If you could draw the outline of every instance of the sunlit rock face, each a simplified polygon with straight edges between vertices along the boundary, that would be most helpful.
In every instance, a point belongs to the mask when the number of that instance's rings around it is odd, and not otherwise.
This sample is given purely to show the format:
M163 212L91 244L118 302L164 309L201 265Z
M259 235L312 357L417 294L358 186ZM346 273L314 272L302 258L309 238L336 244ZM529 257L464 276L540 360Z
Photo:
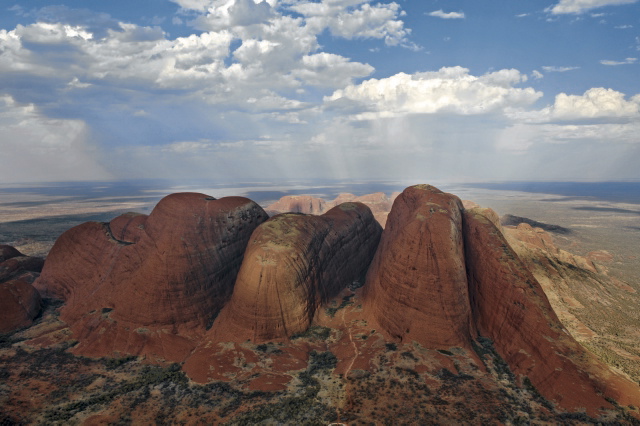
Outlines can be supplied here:
M116 351L135 354L146 353L169 359L180 359L193 349L193 340L205 331L230 296L249 238L255 227L267 219L266 213L253 201L240 197L214 198L195 193L179 193L164 197L149 215L124 215L108 223L85 223L66 232L57 240L47 260L41 276L35 285L46 294L66 301L61 318L69 323L79 338L78 353L102 354Z
M457 197L427 185L418 185L408 188L396 198L378 248L367 277L363 298L365 310L375 322L393 338L402 341L416 341L430 348L445 348L455 346L469 347L473 332L466 274L462 228L462 203Z
M469 209L464 212L465 253L469 280L469 291L473 315L478 333L493 340L496 348L513 371L523 379L527 377L542 395L566 409L575 410L585 407L590 414L595 414L598 407L609 405L605 398L612 398L624 404L634 404L640 401L640 394L636 385L613 373L575 341L560 323L539 283L510 246L502 233L495 224L495 216L489 209ZM542 238L537 244L546 244Z
M296 214L282 214L273 217L258 227L251 237L234 289L233 296L216 321L211 333L213 340L236 339L259 342L285 338L308 329L318 307L334 297L348 285L363 278L375 252L381 232L381 227L375 220L369 208L360 203L344 203L319 216Z

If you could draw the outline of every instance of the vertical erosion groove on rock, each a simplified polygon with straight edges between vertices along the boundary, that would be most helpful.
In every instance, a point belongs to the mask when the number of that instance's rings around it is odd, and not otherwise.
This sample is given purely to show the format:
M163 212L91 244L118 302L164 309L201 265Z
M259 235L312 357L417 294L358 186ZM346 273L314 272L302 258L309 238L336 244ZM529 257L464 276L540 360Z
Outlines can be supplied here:
M427 185L419 185L408 188L396 198L371 267L368 273L363 297L366 311L371 318L392 337L401 341L416 341L430 348L446 348L454 346L469 347L470 337L473 333L468 292L463 244L461 215L462 203L457 197Z
M78 352L90 354L116 351L180 359L193 349L192 339L203 334L229 297L249 238L256 226L268 218L266 213L253 201L240 197L228 197L217 200L198 193L180 193L170 195L161 200L149 216L128 214L116 218L108 224L91 222L73 228L62 235L52 249L42 274L36 285L44 294L66 300L61 317L68 323L79 338ZM178 348L166 349L165 340Z
M623 404L636 404L640 401L637 386L614 373L576 342L563 327L538 282L509 245L497 226L495 213L489 209L475 209L465 210L464 217L465 246L472 308L478 332L494 341L495 347L516 374L526 377L546 398L557 403L564 409L574 410L586 408L589 414L596 415L598 407L609 406L611 398Z

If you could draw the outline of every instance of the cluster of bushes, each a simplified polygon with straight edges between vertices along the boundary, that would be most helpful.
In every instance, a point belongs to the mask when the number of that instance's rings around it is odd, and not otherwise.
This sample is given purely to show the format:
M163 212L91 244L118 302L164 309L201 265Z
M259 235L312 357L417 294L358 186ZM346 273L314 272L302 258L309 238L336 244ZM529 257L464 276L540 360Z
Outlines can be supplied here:
M317 396L321 388L320 383L315 376L321 373L334 369L337 364L337 359L334 354L329 351L323 352L311 351L308 368L298 375L300 392L298 395L284 397L279 402L259 405L248 412L235 417L229 424L234 425L252 425L264 422L270 422L292 424L319 425L325 425L336 420L337 416L336 411L319 400Z
M315 325L313 325L303 332L292 335L291 338L293 340L301 338L307 338L315 340L320 340L325 341L330 337L331 333L331 328Z
M344 296L340 305L336 307L334 302L333 301L333 306L326 308L325 313L332 318L334 317L337 311L346 307L346 306L353 305L353 301L351 300L354 296L356 294L352 294L350 295Z

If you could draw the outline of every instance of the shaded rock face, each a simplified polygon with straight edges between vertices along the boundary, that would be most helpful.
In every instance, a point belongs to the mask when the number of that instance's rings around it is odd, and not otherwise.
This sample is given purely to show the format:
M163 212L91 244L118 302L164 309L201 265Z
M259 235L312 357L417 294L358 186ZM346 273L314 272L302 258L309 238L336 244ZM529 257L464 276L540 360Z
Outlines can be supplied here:
M33 321L39 314L41 310L41 299L39 294L35 288L28 283L20 280L11 280L6 282L0 283L0 333L4 333L11 332L17 329L31 325Z
M12 246L6 245L0 245L0 333L6 333L31 325L33 321L41 312L41 297L37 290L31 285L40 274L44 262L42 258L26 256Z
M462 204L457 197L427 185L419 185L408 188L396 198L378 248L367 276L363 297L365 310L374 321L393 338L400 340L414 340L430 348L446 348L454 346L469 347L473 332L466 274L462 229Z
M273 217L258 227L251 237L234 289L233 296L218 318L212 333L216 340L229 340L262 342L277 339L285 339L308 328L318 307L334 297L349 284L363 278L374 254L382 231L368 207L360 203L343 203L319 217L299 214L282 214Z
M8 245L0 245L0 282L8 281L14 279L18 279L26 282L30 284L38 277L43 267L44 259L38 257L26 256L13 247Z
M469 282L469 291L474 320L479 334L493 340L496 348L515 373L527 377L543 396L556 402L563 408L573 410L584 408L591 414L595 414L600 406L611 406L604 398L613 398L623 404L636 404L640 399L640 393L637 386L613 373L603 364L598 361L574 340L562 326L538 282L512 249L503 235L494 224L495 217L487 217L482 209L465 210L464 217L465 250Z
M0 263L4 262L6 260L13 258L17 256L23 256L23 254L19 251L13 247L9 245L0 244Z
M58 238L35 285L45 294L66 300L60 317L70 325L79 338L78 353L101 354L117 351L137 354L148 353L157 354L160 347L163 356L175 359L187 354L193 344L180 339L191 339L203 333L229 298L249 237L257 225L267 219L266 213L253 201L240 197L227 197L218 200L198 193L181 193L168 196L161 200L149 216L127 214L107 223L89 222L71 229Z

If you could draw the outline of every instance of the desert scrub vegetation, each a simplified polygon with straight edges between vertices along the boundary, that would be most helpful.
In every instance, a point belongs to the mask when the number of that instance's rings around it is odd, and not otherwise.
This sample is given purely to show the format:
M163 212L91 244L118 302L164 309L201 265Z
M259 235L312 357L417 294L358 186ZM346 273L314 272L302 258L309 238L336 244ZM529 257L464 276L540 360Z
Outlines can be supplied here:
M306 370L299 373L297 377L299 382L297 392L293 395L287 395L273 403L263 404L258 405L234 418L228 424L233 425L252 425L261 423L272 424L288 424L325 425L336 420L337 416L336 410L321 401L317 396L321 389L321 384L317 377L321 374L327 374L334 369L337 363L337 359L334 354L329 351L322 352L312 351L310 355L309 362Z
M173 364L166 368L155 366L144 366L136 379L123 383L116 387L112 390L95 395L88 398L75 401L56 407L46 412L44 416L47 421L56 422L66 422L80 412L90 409L94 406L107 404L122 395L127 394L161 384L178 384L184 386L188 385L188 380L181 370L179 364Z
M255 351L266 354L281 354L282 350L275 344L271 342L267 342L269 343L259 344L255 346Z
M312 325L306 331L292 335L291 338L293 340L303 338L314 340L319 340L324 341L328 339L331 335L332 329L324 326Z
M350 294L352 295L348 295L344 296L339 306L335 301L332 302L330 307L326 308L325 312L329 317L333 318L337 312L337 311L346 307L346 306L353 305L353 301L351 299L356 295L354 294Z

